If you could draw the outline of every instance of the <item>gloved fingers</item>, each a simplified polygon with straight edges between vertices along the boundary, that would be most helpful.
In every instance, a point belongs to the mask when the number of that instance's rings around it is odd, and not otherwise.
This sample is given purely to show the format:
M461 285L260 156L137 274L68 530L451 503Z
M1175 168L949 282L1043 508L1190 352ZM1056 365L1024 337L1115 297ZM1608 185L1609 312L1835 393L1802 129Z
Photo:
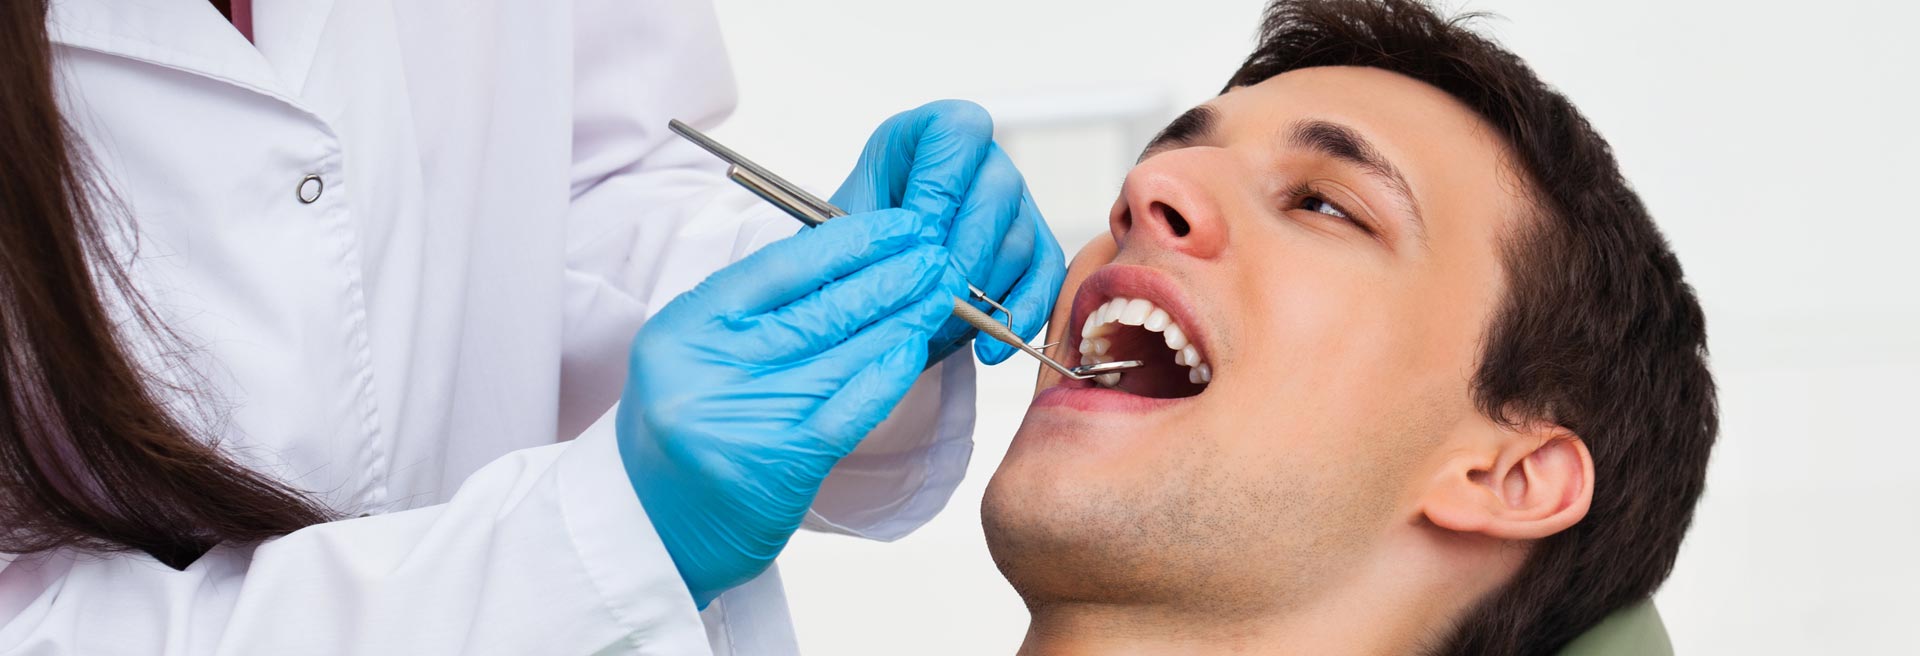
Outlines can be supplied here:
M912 116L913 112L902 112L889 117L870 135L855 166L828 201L851 214L898 207L912 163L911 149L893 146L894 136Z
M1043 330L1053 309L1066 274L1064 255L1054 235L1030 197L1022 198L1021 218L1016 224L1015 232L1026 232L1032 236L1031 261L1002 303L1011 311L1015 320L1013 327L1016 334L1028 339ZM992 339L978 339L975 348L977 356L986 364L999 364L1014 353L1013 347ZM1031 223L1031 231L1018 227Z
M1022 199L1026 194L1024 180L1005 153L996 146L991 146L948 234L947 242L954 255L955 266L965 274L967 281L996 301L1000 300L1028 265L1032 250L1029 236L1018 235ZM975 333L973 327L956 318L949 319L934 341L934 355L940 357L952 352ZM968 302L988 313L995 312L969 295ZM984 344L992 340L975 340Z
M945 229L965 196L992 137L992 120L980 106L964 101L943 99L890 117L872 133L856 166L830 200L849 213L899 207L914 210L940 218L936 228Z
M1022 208L1022 199L1027 196L1024 179L1004 152L996 145L991 145L948 233L946 242L967 279L997 300L1027 266L1032 248L1010 251L1002 249L1010 230L1014 228ZM996 289L993 283L997 273L1004 283Z
M1051 239L1051 234L1041 235L1047 229L1032 201L1030 194L1023 193L1020 202L1020 208L1015 219L1002 236L997 256L989 274L980 287L995 298L1005 301L1018 282L1037 261L1042 238Z
M911 165L900 207L943 219L942 227L948 225L959 210L992 146L993 124L987 111L975 103L959 100L942 100L926 104L913 111L917 118L909 122L910 136L899 141L912 146Z
M969 340L973 339L977 332L974 327L958 317L950 314L930 339L930 354L929 367L957 351ZM947 275L943 282L954 296L982 311L991 311L975 298L967 287L968 283L957 267L951 265L946 268Z
M837 365L831 373L844 374L844 382L801 426L802 431L819 439L823 447L837 457L847 454L892 411L922 372L928 356L928 338L951 312L952 296L944 294L935 294L919 301L822 356Z
M732 329L751 338L731 346L741 362L768 364L788 363L826 351L858 334L863 328L892 316L902 308L931 295L940 282L950 257L945 247L925 244L912 247L851 273L787 305L740 322Z
M699 319L718 318L724 321L735 321L770 311L821 289L826 284L923 242L922 235L929 218L900 210L884 210L841 217L773 243L715 273L675 302L698 303L704 311L692 312Z

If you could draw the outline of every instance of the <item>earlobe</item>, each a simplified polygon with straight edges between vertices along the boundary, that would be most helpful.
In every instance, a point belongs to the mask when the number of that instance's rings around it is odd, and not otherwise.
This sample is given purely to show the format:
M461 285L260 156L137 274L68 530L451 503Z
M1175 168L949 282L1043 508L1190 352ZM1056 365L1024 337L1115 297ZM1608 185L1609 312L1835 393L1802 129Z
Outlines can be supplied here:
M1460 533L1475 533L1506 540L1534 540L1561 532L1585 517L1591 501L1593 486L1592 456L1583 441L1562 427L1553 426L1529 430L1507 431L1497 443L1458 454L1445 464L1423 502L1423 514L1436 526Z

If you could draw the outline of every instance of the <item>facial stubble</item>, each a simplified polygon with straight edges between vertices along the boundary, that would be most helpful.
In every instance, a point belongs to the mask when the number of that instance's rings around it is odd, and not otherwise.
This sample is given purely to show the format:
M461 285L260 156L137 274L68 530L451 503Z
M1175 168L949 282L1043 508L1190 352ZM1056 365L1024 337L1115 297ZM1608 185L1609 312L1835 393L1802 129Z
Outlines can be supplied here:
M996 475L983 503L982 514L988 545L997 565L1036 616L1056 606L1079 604L1131 605L1205 617L1209 625L1265 615L1299 603L1354 562L1392 504L1388 491L1354 488L1388 480L1377 471L1336 471L1295 461L1254 476L1226 467L1233 461L1209 440L1185 439L1141 479L1077 481L1032 469L1041 465L1017 463Z

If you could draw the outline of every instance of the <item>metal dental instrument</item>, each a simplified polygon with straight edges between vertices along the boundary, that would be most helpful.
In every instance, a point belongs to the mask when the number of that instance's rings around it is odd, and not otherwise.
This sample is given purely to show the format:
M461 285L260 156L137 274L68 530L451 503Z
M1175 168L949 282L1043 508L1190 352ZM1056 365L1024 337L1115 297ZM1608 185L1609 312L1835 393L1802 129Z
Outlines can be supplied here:
M740 155L696 129L676 119L670 119L669 129L692 142L731 165L727 176L763 199L780 207L810 228L830 219L846 215L845 211L819 198ZM1014 317L1009 310L969 282L968 287L973 297L1006 316L1009 329L1014 323Z
M760 198L780 208L810 228L833 218L846 215L844 211L763 168L679 120L669 121L670 130L694 143L729 164L728 177ZM1067 367L1018 337L1012 328L1013 316L1009 310L968 282L969 291L973 296L1008 317L1005 325L959 298L953 298L954 314L987 335L1023 351L1064 376L1078 380L1092 379L1096 376L1145 366L1142 361L1131 360Z
M1142 361L1128 360L1068 367L1052 359L1039 350L1027 344L1015 334L983 312L958 298L953 298L953 313L982 332L1023 351L1064 376L1077 380L1087 380L1102 374L1113 373L1144 366Z

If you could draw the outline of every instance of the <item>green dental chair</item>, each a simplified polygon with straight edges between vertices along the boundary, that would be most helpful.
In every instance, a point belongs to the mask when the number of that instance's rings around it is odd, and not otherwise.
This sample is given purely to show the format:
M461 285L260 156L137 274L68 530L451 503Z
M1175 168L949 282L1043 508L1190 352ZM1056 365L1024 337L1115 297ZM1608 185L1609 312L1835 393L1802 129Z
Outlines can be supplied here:
M1561 650L1558 656L1672 656L1674 652L1663 623L1650 599L1646 600L1615 612Z

